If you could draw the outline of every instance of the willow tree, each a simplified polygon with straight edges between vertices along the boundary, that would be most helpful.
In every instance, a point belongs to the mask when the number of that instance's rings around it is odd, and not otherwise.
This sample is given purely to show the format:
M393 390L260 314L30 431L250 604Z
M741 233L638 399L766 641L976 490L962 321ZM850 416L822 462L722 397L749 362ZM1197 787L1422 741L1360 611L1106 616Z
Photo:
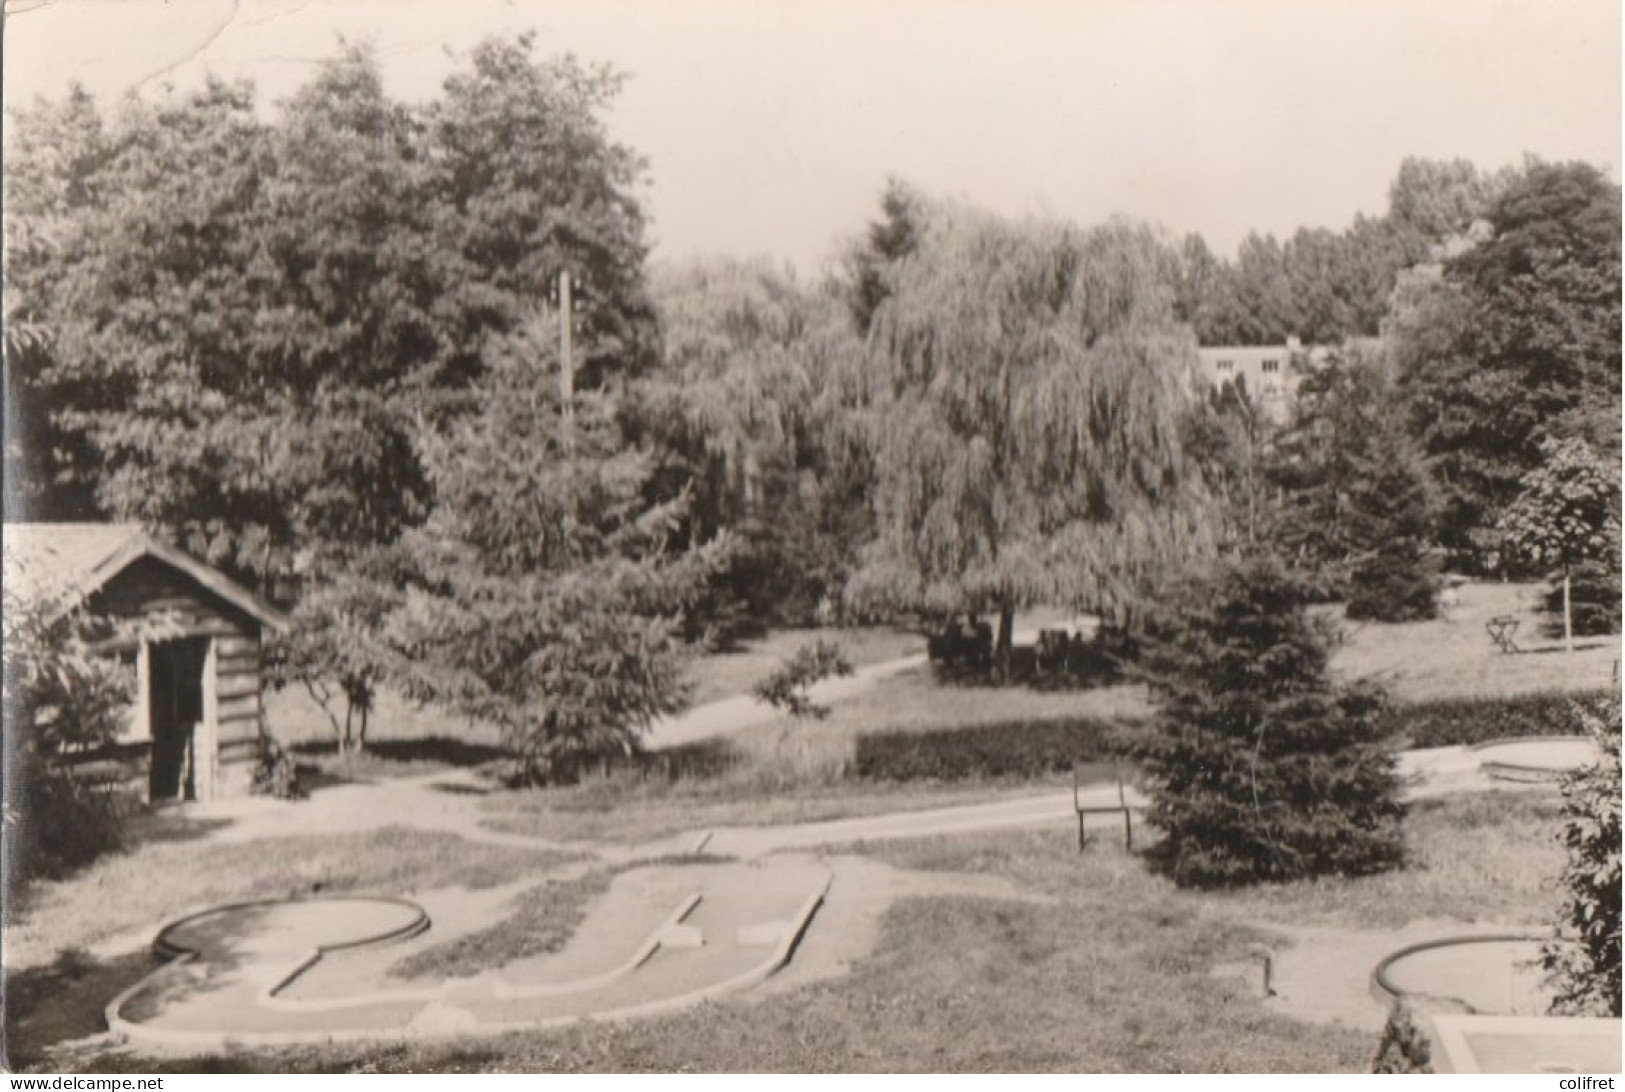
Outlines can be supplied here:
M1182 440L1197 395L1190 380L1194 343L1173 318L1166 278L1168 253L1151 230L1117 221L1088 231L1049 221L1011 222L956 205L914 202L920 224L912 249L880 270L884 289L869 330L870 418L875 451L878 534L856 592L894 607L999 614L997 656L1007 663L1015 610L1047 601L1103 611L1122 609L1163 563L1179 559L1203 528Z
M639 422L660 443L665 486L692 493L690 537L700 543L731 532L729 570L713 587L713 624L740 610L753 622L805 623L820 600L838 590L855 535L844 517L864 506L848 504L840 435L840 387L828 380L861 347L838 295L797 281L792 273L762 261L708 259L661 271L652 284L661 322L661 363L637 389Z

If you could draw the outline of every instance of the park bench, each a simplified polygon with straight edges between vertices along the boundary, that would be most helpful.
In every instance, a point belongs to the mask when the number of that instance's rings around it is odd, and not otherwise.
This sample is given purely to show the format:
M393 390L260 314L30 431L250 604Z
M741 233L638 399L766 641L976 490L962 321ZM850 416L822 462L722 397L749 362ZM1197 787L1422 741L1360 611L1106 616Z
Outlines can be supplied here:
M1492 617L1486 624L1486 630L1492 640L1502 653L1508 654L1522 652L1513 638L1519 625L1518 617L1510 615Z
M1115 781L1117 802L1105 804L1084 804L1082 794L1088 771L1100 771L1102 763L1073 763L1074 806L1078 817L1079 829L1079 851L1083 852L1089 843L1085 817L1090 815L1121 813L1124 821L1125 849L1132 850L1132 810L1127 800L1122 765L1113 763L1109 765L1110 777L1104 782L1108 785ZM1101 781L1089 778L1090 783L1100 785Z
M929 663L951 669L968 667L985 670L991 662L993 649L993 630L988 623L977 621L968 629L956 619L942 632L928 637L927 648Z

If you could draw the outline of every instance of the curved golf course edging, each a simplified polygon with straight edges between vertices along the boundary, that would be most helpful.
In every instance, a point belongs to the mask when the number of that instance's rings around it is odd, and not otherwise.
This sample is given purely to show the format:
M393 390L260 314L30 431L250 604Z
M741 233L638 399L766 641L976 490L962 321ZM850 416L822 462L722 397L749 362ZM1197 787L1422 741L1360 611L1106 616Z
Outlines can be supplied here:
M519 1031L550 1030L585 1021L616 1021L675 1012L764 982L788 963L829 890L834 875L826 874L823 884L800 906L773 952L759 964L727 980L667 998L614 1010L528 1021L440 1028L415 1026L411 1022L395 1028L329 1029L318 1031L282 1031L234 1032L158 1028L124 1018L121 1010L157 976L178 969L196 958L197 952L188 950L119 994L105 1009L108 1029L134 1043L169 1051L231 1050L292 1046L410 1040L415 1041L494 1036ZM301 958L295 976L319 958L320 951ZM676 917L679 921L698 900L686 901ZM354 941L340 946L328 946L325 950L358 946Z
M1373 970L1370 979L1370 992L1375 999L1386 1006L1402 998L1418 996L1416 992L1403 989L1393 982L1390 972L1394 965L1409 957L1425 952L1450 947L1464 947L1473 945L1540 942L1547 939L1546 935L1526 932L1517 932L1481 934L1463 934L1431 939L1403 947L1391 953L1380 961ZM1450 998L1466 1005L1466 1000L1459 998Z
M1482 742L1467 747L1468 752L1487 755L1479 765L1484 774L1491 779L1523 783L1548 783L1561 781L1569 772L1582 766L1584 762L1566 761L1530 762L1488 757L1498 750L1537 747L1549 747L1559 755L1584 750L1595 751L1595 744L1584 736L1564 735L1510 737Z
M446 979L436 986L411 987L331 998L287 998L280 996L281 992L322 957L323 949L317 949L304 957L290 973L261 992L257 1000L261 1006L283 1012L334 1012L379 1005L402 1003L429 1003L444 999L449 988L467 979ZM610 970L591 977L558 984L526 987L512 986L499 978L492 983L493 996L506 1000L561 996L599 988L629 976L655 954L668 930L682 921L702 900L697 892L685 898L671 915L646 938L629 958Z
M186 927L206 918L257 908L285 906L296 903L323 902L373 903L406 910L409 916L405 922L384 930L319 946L297 959L286 974L279 979L276 989L284 988L327 953L412 938L429 928L430 918L422 906L408 900L385 896L358 895L254 900L222 904L183 915L162 927L152 942L152 950L166 962L114 997L103 1012L110 1031L137 1040L156 1042L162 1045L193 1045L192 1036L200 1036L195 1042L201 1044L213 1043L218 1037L214 1033L159 1032L122 1015L124 1007L147 988L158 976L174 972L198 958L199 950L176 941L173 936ZM153 1039L154 1034L164 1035L163 1039Z
M315 897L299 896L290 898L254 900L218 905L183 916L165 925L151 943L158 956L173 960L181 956L196 954L196 950L171 939L173 934L203 919L246 910L319 902L370 903L405 909L411 916L405 923L377 933L370 933L354 939L333 942L318 948L319 952L337 951L410 938L429 928L430 920L427 913L421 906L408 900L384 896L362 895L336 895Z

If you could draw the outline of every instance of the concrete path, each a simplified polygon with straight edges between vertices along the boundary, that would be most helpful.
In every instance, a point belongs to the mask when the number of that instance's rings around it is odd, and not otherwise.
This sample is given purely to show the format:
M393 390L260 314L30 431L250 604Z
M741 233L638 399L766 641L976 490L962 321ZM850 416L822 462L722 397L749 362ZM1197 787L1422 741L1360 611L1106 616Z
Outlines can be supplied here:
M485 844L576 853L591 852L582 844L498 831L482 825L481 799L491 790L471 771L455 770L408 778L331 786L296 804L259 797L190 805L168 822L220 828L207 833L211 840L224 842L400 827L450 833ZM748 858L782 849L1025 826L1066 825L1075 821L1071 791L1043 794L1020 792L1000 801L804 824L687 831L645 846L602 847L596 852L609 859L629 860L654 855L689 852L709 833L707 852ZM1512 788L1512 784L1492 780L1483 768L1484 754L1461 746L1402 752L1399 765L1407 796L1413 799L1494 788ZM1115 789L1105 785L1086 789L1085 804L1114 803ZM1138 808L1145 800L1131 790L1131 803Z
M732 697L698 706L678 716L658 721L644 737L642 743L647 750L662 750L730 734L770 723L784 714L747 694ZM920 654L859 668L851 676L826 680L809 689L811 697L820 704L833 704L864 693L881 681L927 664L927 656Z
M643 745L649 750L661 750L731 734L770 723L784 714L747 694L701 705L678 716L658 721L644 738ZM921 653L859 668L850 676L826 680L809 689L813 700L822 704L834 704L862 694L881 682L905 672L928 666L927 654ZM1012 638L1014 645L1032 645L1038 641L1040 629L1022 628L1014 631ZM1089 628L1082 619L1063 624L1076 628Z

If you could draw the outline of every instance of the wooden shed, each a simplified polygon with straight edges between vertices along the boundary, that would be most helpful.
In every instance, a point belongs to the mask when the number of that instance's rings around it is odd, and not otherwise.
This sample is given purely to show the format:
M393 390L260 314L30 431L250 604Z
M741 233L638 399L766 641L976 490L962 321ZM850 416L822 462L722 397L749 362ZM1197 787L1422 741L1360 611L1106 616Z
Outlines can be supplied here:
M6 585L26 601L47 601L66 609L82 605L92 614L142 623L134 640L108 645L108 652L132 664L138 682L136 698L120 748L145 759L147 791L152 802L211 799L247 793L257 759L262 711L262 636L266 629L279 630L287 624L283 616L247 589L211 567L147 535L139 526L126 524L6 524L3 531Z

